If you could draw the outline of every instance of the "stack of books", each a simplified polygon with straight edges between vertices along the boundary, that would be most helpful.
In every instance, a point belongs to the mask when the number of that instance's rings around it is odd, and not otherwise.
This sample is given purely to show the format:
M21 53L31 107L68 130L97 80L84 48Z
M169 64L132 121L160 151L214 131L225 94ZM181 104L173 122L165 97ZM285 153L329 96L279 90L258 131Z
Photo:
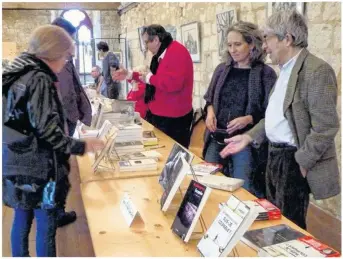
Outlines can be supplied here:
M129 141L127 142L123 142L115 143L114 149L111 153L115 152L118 156L122 156L128 154L144 151L144 147L143 142L139 141Z
M120 172L127 172L144 171L148 171L157 170L157 164L156 160L152 159L140 159L142 160L137 160L119 161L118 163Z
M79 135L81 139L83 138L94 137L103 138L109 131L111 129L112 125L107 119L103 124L100 129L87 129L85 125L79 128Z
M152 131L143 131L143 140L144 146L149 146L158 145L158 140L154 132Z
M149 151L136 152L131 154L127 154L120 157L120 160L128 160L145 159L154 159L155 161L159 161L159 160L162 156L163 155L154 150L147 150Z
M118 134L115 140L115 143L125 142L134 141L138 141L142 142L142 135L143 129L142 131L142 126L136 124L126 125L118 124L117 126L119 130L118 133Z
M278 208L267 200L265 199L258 199L250 201L245 201L246 204L251 207L255 207L259 214L256 220L273 220L280 219L281 217L281 212L279 208Z

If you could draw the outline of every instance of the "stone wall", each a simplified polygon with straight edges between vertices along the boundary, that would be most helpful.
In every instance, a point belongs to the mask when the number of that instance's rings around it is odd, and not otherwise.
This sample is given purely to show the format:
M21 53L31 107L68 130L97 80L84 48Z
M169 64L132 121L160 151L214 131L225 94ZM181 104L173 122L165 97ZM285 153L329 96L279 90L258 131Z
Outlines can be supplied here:
M129 49L130 67L134 67L142 64L149 64L151 59L151 54L144 55L140 50L139 37L137 29L143 25L148 25L153 23L157 23L165 26L169 25L176 26L177 30L177 40L181 40L180 30L181 25L196 21L200 23L201 55L201 63L194 63L194 75L193 108L204 107L203 96L209 84L213 71L220 61L218 54L218 47L216 29L216 13L235 8L237 12L238 19L255 23L262 27L266 20L266 3L241 3L237 2L231 3L142 3L121 16L121 33L127 37ZM339 101L338 110L340 115L341 75L341 3L331 2L313 2L306 3L305 14L308 18L309 32L309 50L314 54L320 57L332 65L338 78L339 88ZM340 218L341 208L340 210L341 199L340 195L330 199L319 201L312 201L330 213ZM336 139L337 148L337 152L340 162L341 154L341 134L339 133Z

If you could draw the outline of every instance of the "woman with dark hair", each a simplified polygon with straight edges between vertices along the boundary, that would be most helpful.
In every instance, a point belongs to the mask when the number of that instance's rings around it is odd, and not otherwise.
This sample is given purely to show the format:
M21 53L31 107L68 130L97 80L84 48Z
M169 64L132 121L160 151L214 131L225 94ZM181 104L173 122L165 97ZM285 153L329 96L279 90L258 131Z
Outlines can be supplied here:
M224 167L224 174L231 177L240 178L245 180L243 187L258 196L264 196L264 180L261 181L262 188L256 188L253 179L264 170L260 163L254 162L251 148L249 147L225 160L221 159L219 152L225 147L224 138L245 132L251 128L263 118L267 104L269 93L276 80L276 74L272 68L264 64L265 53L262 48L262 36L257 26L251 23L240 21L228 29L227 34L227 42L228 50L225 59L226 61L218 65L214 72L210 85L204 97L206 101L205 112L206 110L206 122L205 143L203 153L204 158L208 162L221 163ZM263 156L258 156L260 161L263 160Z
M92 150L93 146L103 147L102 141L92 138L82 141L76 140L68 136L67 125L59 90L56 84L57 80L56 73L60 72L64 66L68 57L75 51L71 38L62 28L52 25L38 27L33 33L29 41L28 52L22 54L14 60L12 64L5 69L2 76L3 117L2 172L2 185L3 203L14 209L14 217L11 235L12 256L29 257L28 240L33 218L36 218L36 250L37 256L51 257L56 256L55 239L57 223L57 213L64 204L70 187L68 176L70 167L69 160L71 154L81 155Z

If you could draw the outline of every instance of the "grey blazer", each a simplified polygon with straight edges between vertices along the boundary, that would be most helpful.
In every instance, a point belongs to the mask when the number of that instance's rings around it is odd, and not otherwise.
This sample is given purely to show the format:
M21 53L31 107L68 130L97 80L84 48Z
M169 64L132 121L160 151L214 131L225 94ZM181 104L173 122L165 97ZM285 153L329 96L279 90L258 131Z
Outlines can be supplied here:
M324 199L340 194L339 173L334 139L339 129L339 121L336 109L337 99L337 84L334 71L329 64L313 55L305 48L300 54L291 73L283 106L284 115L288 121L298 149L295 154L295 158L298 164L308 171L307 176L307 180L315 199ZM265 120L263 119L252 129L247 134L251 136L255 145L258 146L266 138L265 127Z

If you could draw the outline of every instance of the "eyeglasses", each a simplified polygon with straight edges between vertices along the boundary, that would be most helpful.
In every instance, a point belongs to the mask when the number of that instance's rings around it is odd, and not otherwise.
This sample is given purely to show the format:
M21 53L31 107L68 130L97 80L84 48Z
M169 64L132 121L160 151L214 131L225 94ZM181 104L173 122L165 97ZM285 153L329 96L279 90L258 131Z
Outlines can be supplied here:
M210 135L213 140L217 142L218 145L225 146L226 144L224 140L224 139L229 138L229 134L225 131L227 130L221 129L217 129L216 131L211 133Z

